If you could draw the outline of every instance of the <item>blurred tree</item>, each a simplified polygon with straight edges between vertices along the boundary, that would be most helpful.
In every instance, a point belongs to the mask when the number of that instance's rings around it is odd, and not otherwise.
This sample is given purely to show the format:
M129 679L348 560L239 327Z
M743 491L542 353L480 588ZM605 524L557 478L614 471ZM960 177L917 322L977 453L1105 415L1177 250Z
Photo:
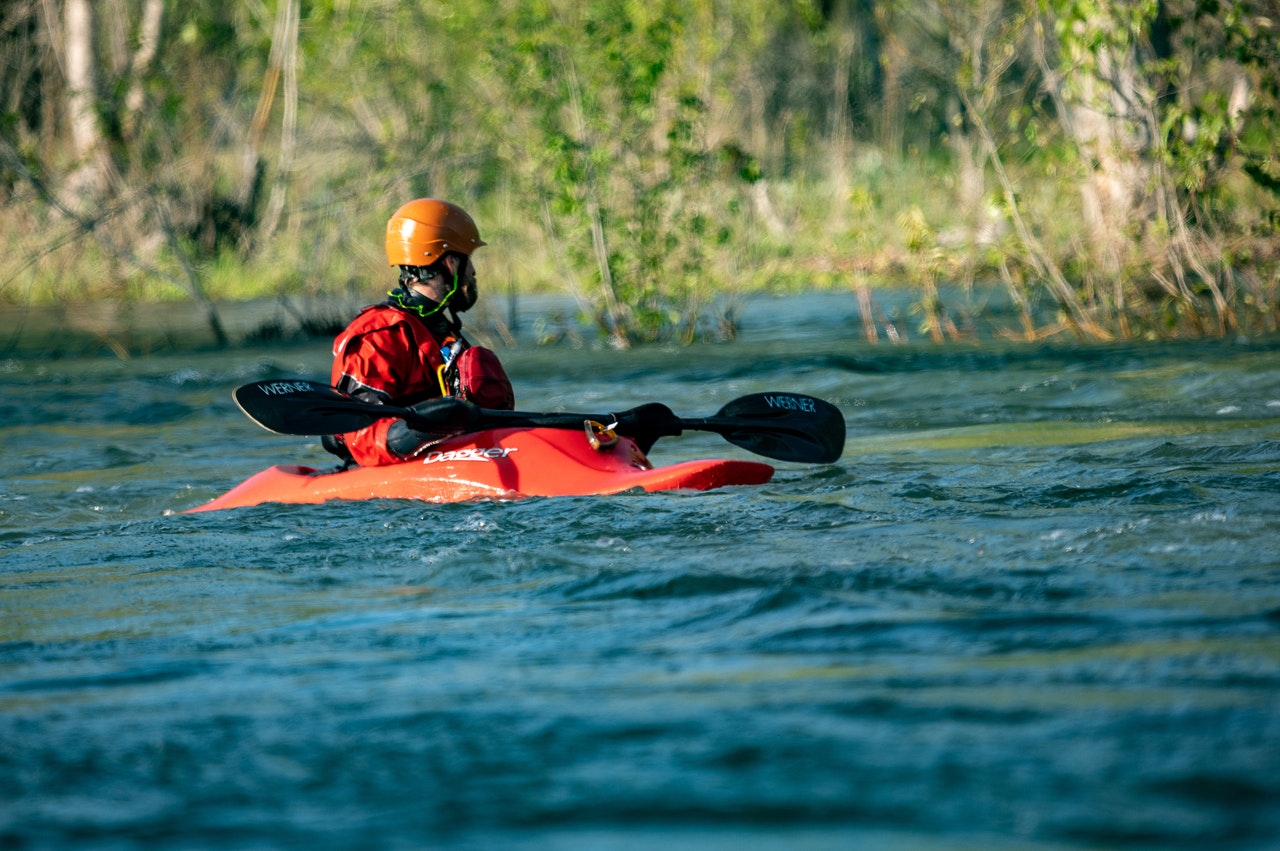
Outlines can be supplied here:
M1046 86L1055 103L1057 119L1075 146L1091 268L1084 271L1085 293L1127 335L1130 320L1148 313L1153 301L1148 285L1164 298L1166 325L1184 321L1223 334L1240 326L1240 301L1233 256L1224 240L1222 209L1216 201L1232 174L1264 172L1280 153L1273 124L1280 65L1275 39L1277 23L1259 4L1148 0L1114 4L1083 0L1041 0L1042 64ZM1252 281L1252 300L1269 300L1259 281Z
M653 339L688 339L730 324L710 306L744 277L769 280L769 263L795 279L810 260L857 270L864 301L871 253L917 277L931 334L947 326L935 285L960 245L967 282L981 264L1004 277L1029 323L1036 298L1059 307L1065 327L1096 337L1194 326L1218 334L1246 324L1241 314L1276 316L1275 235L1279 218L1277 17L1267 0L1129 0L1117 4L1088 0L690 0L479 0L461 5L422 0L272 0L234 5L211 0L12 0L0 7L0 210L23 255L5 269L51 277L55 294L79 287L127 299L144 280L181 288L217 321L209 288L216 276L261 279L263 293L333 293L379 266L381 223L406 196L443 195L493 210L509 238L556 260L552 273L617 346ZM895 181L906 173L929 186L911 188Z

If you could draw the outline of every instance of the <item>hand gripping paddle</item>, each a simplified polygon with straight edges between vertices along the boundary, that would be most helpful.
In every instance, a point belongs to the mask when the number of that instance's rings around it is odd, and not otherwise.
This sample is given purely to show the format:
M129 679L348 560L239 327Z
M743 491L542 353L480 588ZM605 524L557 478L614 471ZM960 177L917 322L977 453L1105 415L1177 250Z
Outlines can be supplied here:
M355 399L332 387L304 380L267 380L244 385L234 390L233 397L243 412L262 427L281 434L302 435L340 434L355 431L383 418L400 418L417 431L459 433L505 427L532 427L581 429L586 419L601 422L645 445L663 436L677 436L686 430L715 432L736 445L763 456L779 460L812 463L832 463L842 455L845 438L845 421L839 409L822 399L795 393L757 393L734 399L709 418L679 418L664 404L652 403L610 414L537 413L479 408L457 397L447 397L418 405L416 409L377 404Z

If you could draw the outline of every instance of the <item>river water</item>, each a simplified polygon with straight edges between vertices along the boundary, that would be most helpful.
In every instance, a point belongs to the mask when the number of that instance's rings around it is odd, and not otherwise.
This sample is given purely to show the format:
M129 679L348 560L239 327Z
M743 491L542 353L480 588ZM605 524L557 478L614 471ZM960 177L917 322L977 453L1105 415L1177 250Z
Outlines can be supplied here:
M127 359L49 360L12 354L0 363L0 846L8 848L876 849L1277 848L1280 827L1280 340L1146 345L866 345L857 335L851 299L756 302L736 343L622 352L526 345L504 352L522 410L610 410L656 400L697 417L744 393L788 389L828 398L845 412L850 433L844 458L830 467L781 463L771 485L715 491L443 505L390 501L181 514L274 462L327 463L316 442L258 430L230 402L234 386L269 376L327 377L327 342ZM713 434L689 434L657 443L654 462L747 455Z

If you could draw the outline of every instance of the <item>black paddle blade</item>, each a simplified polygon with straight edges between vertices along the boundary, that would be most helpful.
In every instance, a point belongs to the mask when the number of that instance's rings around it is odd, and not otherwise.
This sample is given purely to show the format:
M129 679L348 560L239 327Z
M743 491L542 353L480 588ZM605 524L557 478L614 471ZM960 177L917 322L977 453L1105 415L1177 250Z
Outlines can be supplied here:
M833 463L842 456L846 432L844 417L838 408L822 399L796 393L759 393L738 398L728 403L713 417L681 421L685 428L715 431L730 442L763 456L780 460L807 463Z
M267 430L282 434L297 435L318 435L341 434L357 430L383 418L404 416L408 412L401 408L367 403L353 398L330 386L303 380L270 380L256 382L239 387L233 393L234 400L246 415Z

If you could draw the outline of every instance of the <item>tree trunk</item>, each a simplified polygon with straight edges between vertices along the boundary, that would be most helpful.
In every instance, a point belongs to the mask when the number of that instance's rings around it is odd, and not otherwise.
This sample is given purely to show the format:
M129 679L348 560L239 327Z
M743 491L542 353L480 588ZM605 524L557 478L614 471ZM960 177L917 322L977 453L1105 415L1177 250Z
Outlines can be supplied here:
M1039 56L1049 89L1063 123L1087 171L1080 188L1087 235L1104 277L1118 277L1132 248L1138 243L1142 226L1153 218L1151 188L1156 140L1152 135L1155 92L1143 74L1139 52L1147 35L1137 23L1120 19L1118 11L1103 4L1089 19L1078 18L1074 6L1063 12L1064 20L1042 22L1046 33L1057 29L1056 62L1041 51Z
M261 242L268 240L274 235L284 211L296 144L298 90L297 69L300 7L299 0L284 0L279 7L270 58L270 67L283 69L284 85L284 112L282 117L281 138L276 171L266 211L258 235Z
M1143 132L1147 124L1139 113L1146 99L1136 97L1138 78L1137 60L1132 51L1120 56L1113 50L1106 50L1099 57L1100 68L1106 76L1085 75L1082 81L1080 101L1072 108L1070 126L1077 146L1092 168L1081 189L1086 228L1106 275L1119 275L1128 247L1136 243L1134 228L1149 219L1148 190L1152 176L1150 153L1153 141Z
M120 121L126 137L131 138L136 130L137 121L145 102L143 82L157 53L165 5L164 0L146 0L138 32L138 47L131 60L129 75L129 88L124 103L124 113Z
M75 164L64 182L63 200L72 210L83 211L93 194L102 188L104 178L102 134L96 116L96 86L93 15L90 0L66 0L63 15L64 74L67 85L67 121Z

